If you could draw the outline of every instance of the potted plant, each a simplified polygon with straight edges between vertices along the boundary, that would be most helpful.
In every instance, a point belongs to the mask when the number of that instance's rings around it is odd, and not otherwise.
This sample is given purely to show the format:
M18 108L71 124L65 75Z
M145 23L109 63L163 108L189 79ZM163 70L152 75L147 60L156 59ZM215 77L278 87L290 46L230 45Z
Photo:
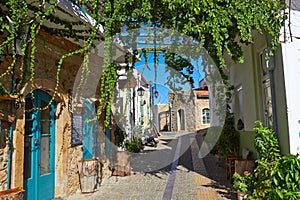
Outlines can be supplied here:
M253 186L252 182L253 178L253 175L247 171L244 171L242 175L236 173L233 175L234 183L233 187L236 189L237 189L238 200L248 199L247 198L247 197Z
M126 150L132 153L139 153L143 148L142 142L141 138L135 138L130 141L128 140L125 141L125 146L124 144L125 150Z

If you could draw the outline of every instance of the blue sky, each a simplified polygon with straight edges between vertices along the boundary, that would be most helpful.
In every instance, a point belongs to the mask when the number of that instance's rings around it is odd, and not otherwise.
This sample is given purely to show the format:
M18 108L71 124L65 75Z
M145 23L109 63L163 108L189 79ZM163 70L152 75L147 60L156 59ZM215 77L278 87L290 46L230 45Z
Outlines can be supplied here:
M168 103L168 93L169 89L166 84L169 74L165 72L167 66L164 59L163 53L158 53L157 74L155 81L154 58L154 53L148 52L148 67L150 68L145 67L145 60L144 56L141 56L141 60L135 63L135 68L140 72L141 72L148 82L156 83L155 84L159 95L157 99L153 99L155 104L160 103ZM129 39L133 33L138 35L136 40L138 49L145 48L145 49L157 47L168 46L173 42L174 38L165 35L162 37L153 37L157 35L156 34L164 32L168 33L168 30L162 29L154 29L151 24L145 23L143 27L133 31L129 33L126 26L122 27L122 32L120 36L125 37ZM194 71L192 75L194 80L194 88L199 87L199 81L204 77L202 74L201 57L197 61L193 60L191 63L194 67ZM181 88L185 90L191 89L189 85L190 84L180 85L179 86L177 82L176 88ZM177 37L177 43L179 41ZM155 43L156 40L160 40ZM188 39L186 38L180 38L183 39Z
M154 100L154 104L161 103L161 104L166 103L168 103L168 93L169 89L167 85L166 84L167 78L170 74L165 72L166 66L167 66L164 60L164 55L161 53L158 54L158 57L159 63L157 63L157 73L156 82L153 80L155 80L154 59L154 53L149 52L151 53L148 53L148 67L145 66L145 60L144 56L141 56L141 60L140 61L135 63L135 68L140 72L141 72L148 82L156 83L156 88L158 92L159 96ZM194 79L194 86L196 89L199 85L199 82L203 77L200 72L199 68L200 62L198 62L198 65L194 60L193 65L195 66L194 68L194 72L192 75ZM178 85L178 87L182 87L185 90L191 89L190 88L189 84L184 84L186 85Z

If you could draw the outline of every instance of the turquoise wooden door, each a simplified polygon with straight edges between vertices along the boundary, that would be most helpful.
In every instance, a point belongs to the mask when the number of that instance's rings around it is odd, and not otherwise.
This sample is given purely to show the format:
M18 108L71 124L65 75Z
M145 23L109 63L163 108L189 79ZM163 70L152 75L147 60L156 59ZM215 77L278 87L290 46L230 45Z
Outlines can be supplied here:
M97 112L97 108L93 102L92 104L89 100L85 99L83 101L84 105L83 116L83 157L84 159L88 159L93 158L98 156L97 153L97 149L99 148L98 143L99 129L98 119L95 119Z
M25 115L25 126L24 149L24 179L25 199L30 200L51 200L54 196L54 186L55 164L55 121L56 103L52 102L50 106L46 109L38 110L32 108L44 108L51 101L51 96L40 90L34 90L34 100L32 100L31 95L26 96L25 107L26 110Z
M95 116L94 113L93 104L91 104L88 100L84 100L83 122L83 158L86 159L92 158L94 157L93 140L93 129L94 121L92 120Z

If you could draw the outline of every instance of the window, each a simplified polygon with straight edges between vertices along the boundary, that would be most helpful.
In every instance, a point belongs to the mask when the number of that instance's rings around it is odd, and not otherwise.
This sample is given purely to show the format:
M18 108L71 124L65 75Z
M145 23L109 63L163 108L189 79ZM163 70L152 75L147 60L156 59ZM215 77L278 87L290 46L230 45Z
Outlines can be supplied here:
M266 51L265 50L261 52L259 56L260 58L260 64L261 76L262 92L264 116L264 125L268 127L271 127L272 125L272 94L270 84L270 74L268 70L267 63L266 58L265 60L266 55Z
M209 124L210 122L210 110L207 108L206 108L202 110L202 123L205 124Z

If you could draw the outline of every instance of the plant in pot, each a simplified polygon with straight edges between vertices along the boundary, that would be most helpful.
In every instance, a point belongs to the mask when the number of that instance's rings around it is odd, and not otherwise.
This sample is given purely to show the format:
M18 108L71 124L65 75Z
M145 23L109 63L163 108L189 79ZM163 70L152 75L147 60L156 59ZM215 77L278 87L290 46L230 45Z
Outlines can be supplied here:
M253 174L248 173L243 175L235 174L233 175L234 182L234 186L241 194L247 194L246 199L295 199L300 199L300 160L299 155L289 155L283 156L281 153L277 137L271 129L264 127L260 121L257 120L255 130L256 134L255 141L255 147L259 155L258 161L256 159L257 166L255 169ZM242 197L245 198L245 195Z
M124 144L125 150L126 150L133 153L138 153L143 149L142 140L141 138L135 138L130 141L128 140L125 141L125 146Z
M249 193L253 188L253 184L254 178L252 174L247 171L243 171L245 172L241 175L237 173L236 172L233 176L234 182L234 188L238 190L238 200L248 199L247 198L247 197L249 194Z

